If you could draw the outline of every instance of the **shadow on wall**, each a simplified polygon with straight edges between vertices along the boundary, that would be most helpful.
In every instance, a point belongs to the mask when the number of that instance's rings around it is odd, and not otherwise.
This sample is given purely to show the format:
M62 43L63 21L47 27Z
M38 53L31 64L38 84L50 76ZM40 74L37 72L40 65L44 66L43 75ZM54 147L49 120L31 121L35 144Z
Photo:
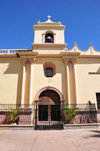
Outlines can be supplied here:
M98 74L100 74L100 66L96 72Z
M17 74L18 76L18 77L17 81L12 81L11 86L13 82L14 85L14 82L17 82L17 88L16 103L19 104L20 104L21 98L21 90L22 76L22 62L19 60L14 61L16 60L9 60L11 61L6 60L1 62L0 60L1 63L7 63L8 65L7 69L5 70L3 74ZM13 94L13 89L12 92ZM10 85L9 86L10 88Z
M100 74L100 67L96 70L98 71L93 72L89 72L89 74Z
M96 60L90 59L92 60L87 60L83 59L85 60L79 60L78 63L80 64L84 64L82 65L87 64L100 64L100 60Z
M98 69L96 68L97 69L90 71L92 70L89 70L89 74L100 74L100 68L99 63L100 65L100 60L81 60L77 63L85 65L83 64L94 64L92 65L97 64L98 64Z

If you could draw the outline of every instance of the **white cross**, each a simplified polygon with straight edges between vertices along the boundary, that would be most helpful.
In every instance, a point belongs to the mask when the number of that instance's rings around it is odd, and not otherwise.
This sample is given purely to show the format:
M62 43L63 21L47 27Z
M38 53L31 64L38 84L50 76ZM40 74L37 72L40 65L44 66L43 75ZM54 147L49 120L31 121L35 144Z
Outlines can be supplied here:
M49 21L51 17L51 16L47 16L48 18Z

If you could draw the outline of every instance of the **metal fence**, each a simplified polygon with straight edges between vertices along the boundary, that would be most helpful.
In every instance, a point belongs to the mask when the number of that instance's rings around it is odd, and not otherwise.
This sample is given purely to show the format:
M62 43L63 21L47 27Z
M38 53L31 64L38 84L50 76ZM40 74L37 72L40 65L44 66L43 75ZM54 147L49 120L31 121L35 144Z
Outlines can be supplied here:
M34 115L33 117L34 113L34 109L35 111L34 107L36 106L27 104L22 105L18 104L17 105L15 104L0 104L0 124L10 124L15 122L16 123L20 125L30 125L34 123Z
M79 123L77 124L84 123L97 123L97 112L95 104L89 103L87 104L76 104L64 105L64 111L66 108L66 106L70 107L72 109L77 111L77 113L74 119L75 120L71 122L74 123ZM67 122L65 120L64 118L64 122Z
M73 109L75 109L79 111L88 111L93 110L91 111L96 110L96 108L95 104L91 104L87 103L89 104L64 104L64 107L68 106Z
M58 128L62 128L64 123L66 123L65 114L66 107L68 107L73 110L75 110L77 111L77 115L75 117L73 121L73 123L96 123L97 121L97 113L96 109L95 104L72 104L68 105L61 104L60 106L54 105L40 105L37 103L33 104L35 105L23 104L25 105L16 104L18 105L12 104L0 104L0 124L10 124L15 122L16 123L20 125L30 125L35 124L36 130L38 127L38 129L44 126L46 128L48 128L49 125L49 128L57 129L57 127L58 125Z

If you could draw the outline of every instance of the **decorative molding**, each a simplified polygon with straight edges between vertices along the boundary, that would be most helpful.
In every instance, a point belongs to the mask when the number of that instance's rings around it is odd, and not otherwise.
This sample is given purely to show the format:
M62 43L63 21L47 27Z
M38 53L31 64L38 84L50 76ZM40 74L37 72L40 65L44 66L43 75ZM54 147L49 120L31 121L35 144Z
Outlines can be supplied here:
M63 52L59 53L61 54L61 56L68 58L75 58L80 56L80 52L75 52L65 51L67 52Z
M55 31L49 30L48 30L43 33L42 34L42 35L46 35L48 33L53 33L51 34L55 35L57 34L53 32Z
M71 60L67 58L63 58L64 63L67 65L70 61Z
M90 49L92 47L93 48L91 41L90 44Z
M28 63L26 62L33 63L36 61L36 57L32 58L21 58L21 60L23 63L24 64Z
M77 63L77 58L72 58L71 61L73 64Z
M57 25L53 23L51 25L50 22L47 26L47 24L35 25L33 27L34 30L39 29L52 29L50 28L55 29L65 29L65 26L63 25Z
M78 47L76 43L76 41L74 41L74 47Z
M28 59L30 63L34 63L36 61L36 57Z
M5 55L0 55L0 59L3 58L17 58L19 57L15 54L8 55L6 54L7 55L3 54Z
M44 91L47 90L53 90L57 93L59 94L60 98L60 102L64 102L64 97L62 93L56 88L55 87L47 86L48 87L44 87L40 89L37 93L35 97L35 101L38 101L39 99L40 94Z
M60 49L63 48L63 49L66 48L67 44L63 43L59 44L55 43L50 44L48 43L49 44L45 43L32 43L32 48L34 49L35 48L39 49L37 48L47 48L45 47L49 48L47 47L51 48L55 48L59 47Z
M68 64L70 62L75 64L76 62L77 64L78 58L76 57L77 58L73 57L74 58L71 57L67 58L66 56L63 56L63 61L66 63L64 64Z
M38 53L39 52L18 52L19 57L22 59L22 58L27 59L32 59L36 58L36 57Z
M100 55L80 55L79 58L90 59L100 59Z

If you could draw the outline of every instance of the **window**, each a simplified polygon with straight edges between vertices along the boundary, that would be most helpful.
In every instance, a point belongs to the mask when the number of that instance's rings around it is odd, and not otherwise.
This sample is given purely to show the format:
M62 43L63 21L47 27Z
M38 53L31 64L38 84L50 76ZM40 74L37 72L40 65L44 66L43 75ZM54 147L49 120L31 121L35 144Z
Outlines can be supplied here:
M53 75L53 68L51 67L46 67L45 70L45 76L48 77L53 77L54 73Z
M56 67L54 63L50 62L46 62L43 66L44 71L44 75L47 77L53 77L56 73Z
M45 36L45 43L54 43L54 35L51 33L47 33Z
M97 108L100 109L100 93L96 93L97 103Z

